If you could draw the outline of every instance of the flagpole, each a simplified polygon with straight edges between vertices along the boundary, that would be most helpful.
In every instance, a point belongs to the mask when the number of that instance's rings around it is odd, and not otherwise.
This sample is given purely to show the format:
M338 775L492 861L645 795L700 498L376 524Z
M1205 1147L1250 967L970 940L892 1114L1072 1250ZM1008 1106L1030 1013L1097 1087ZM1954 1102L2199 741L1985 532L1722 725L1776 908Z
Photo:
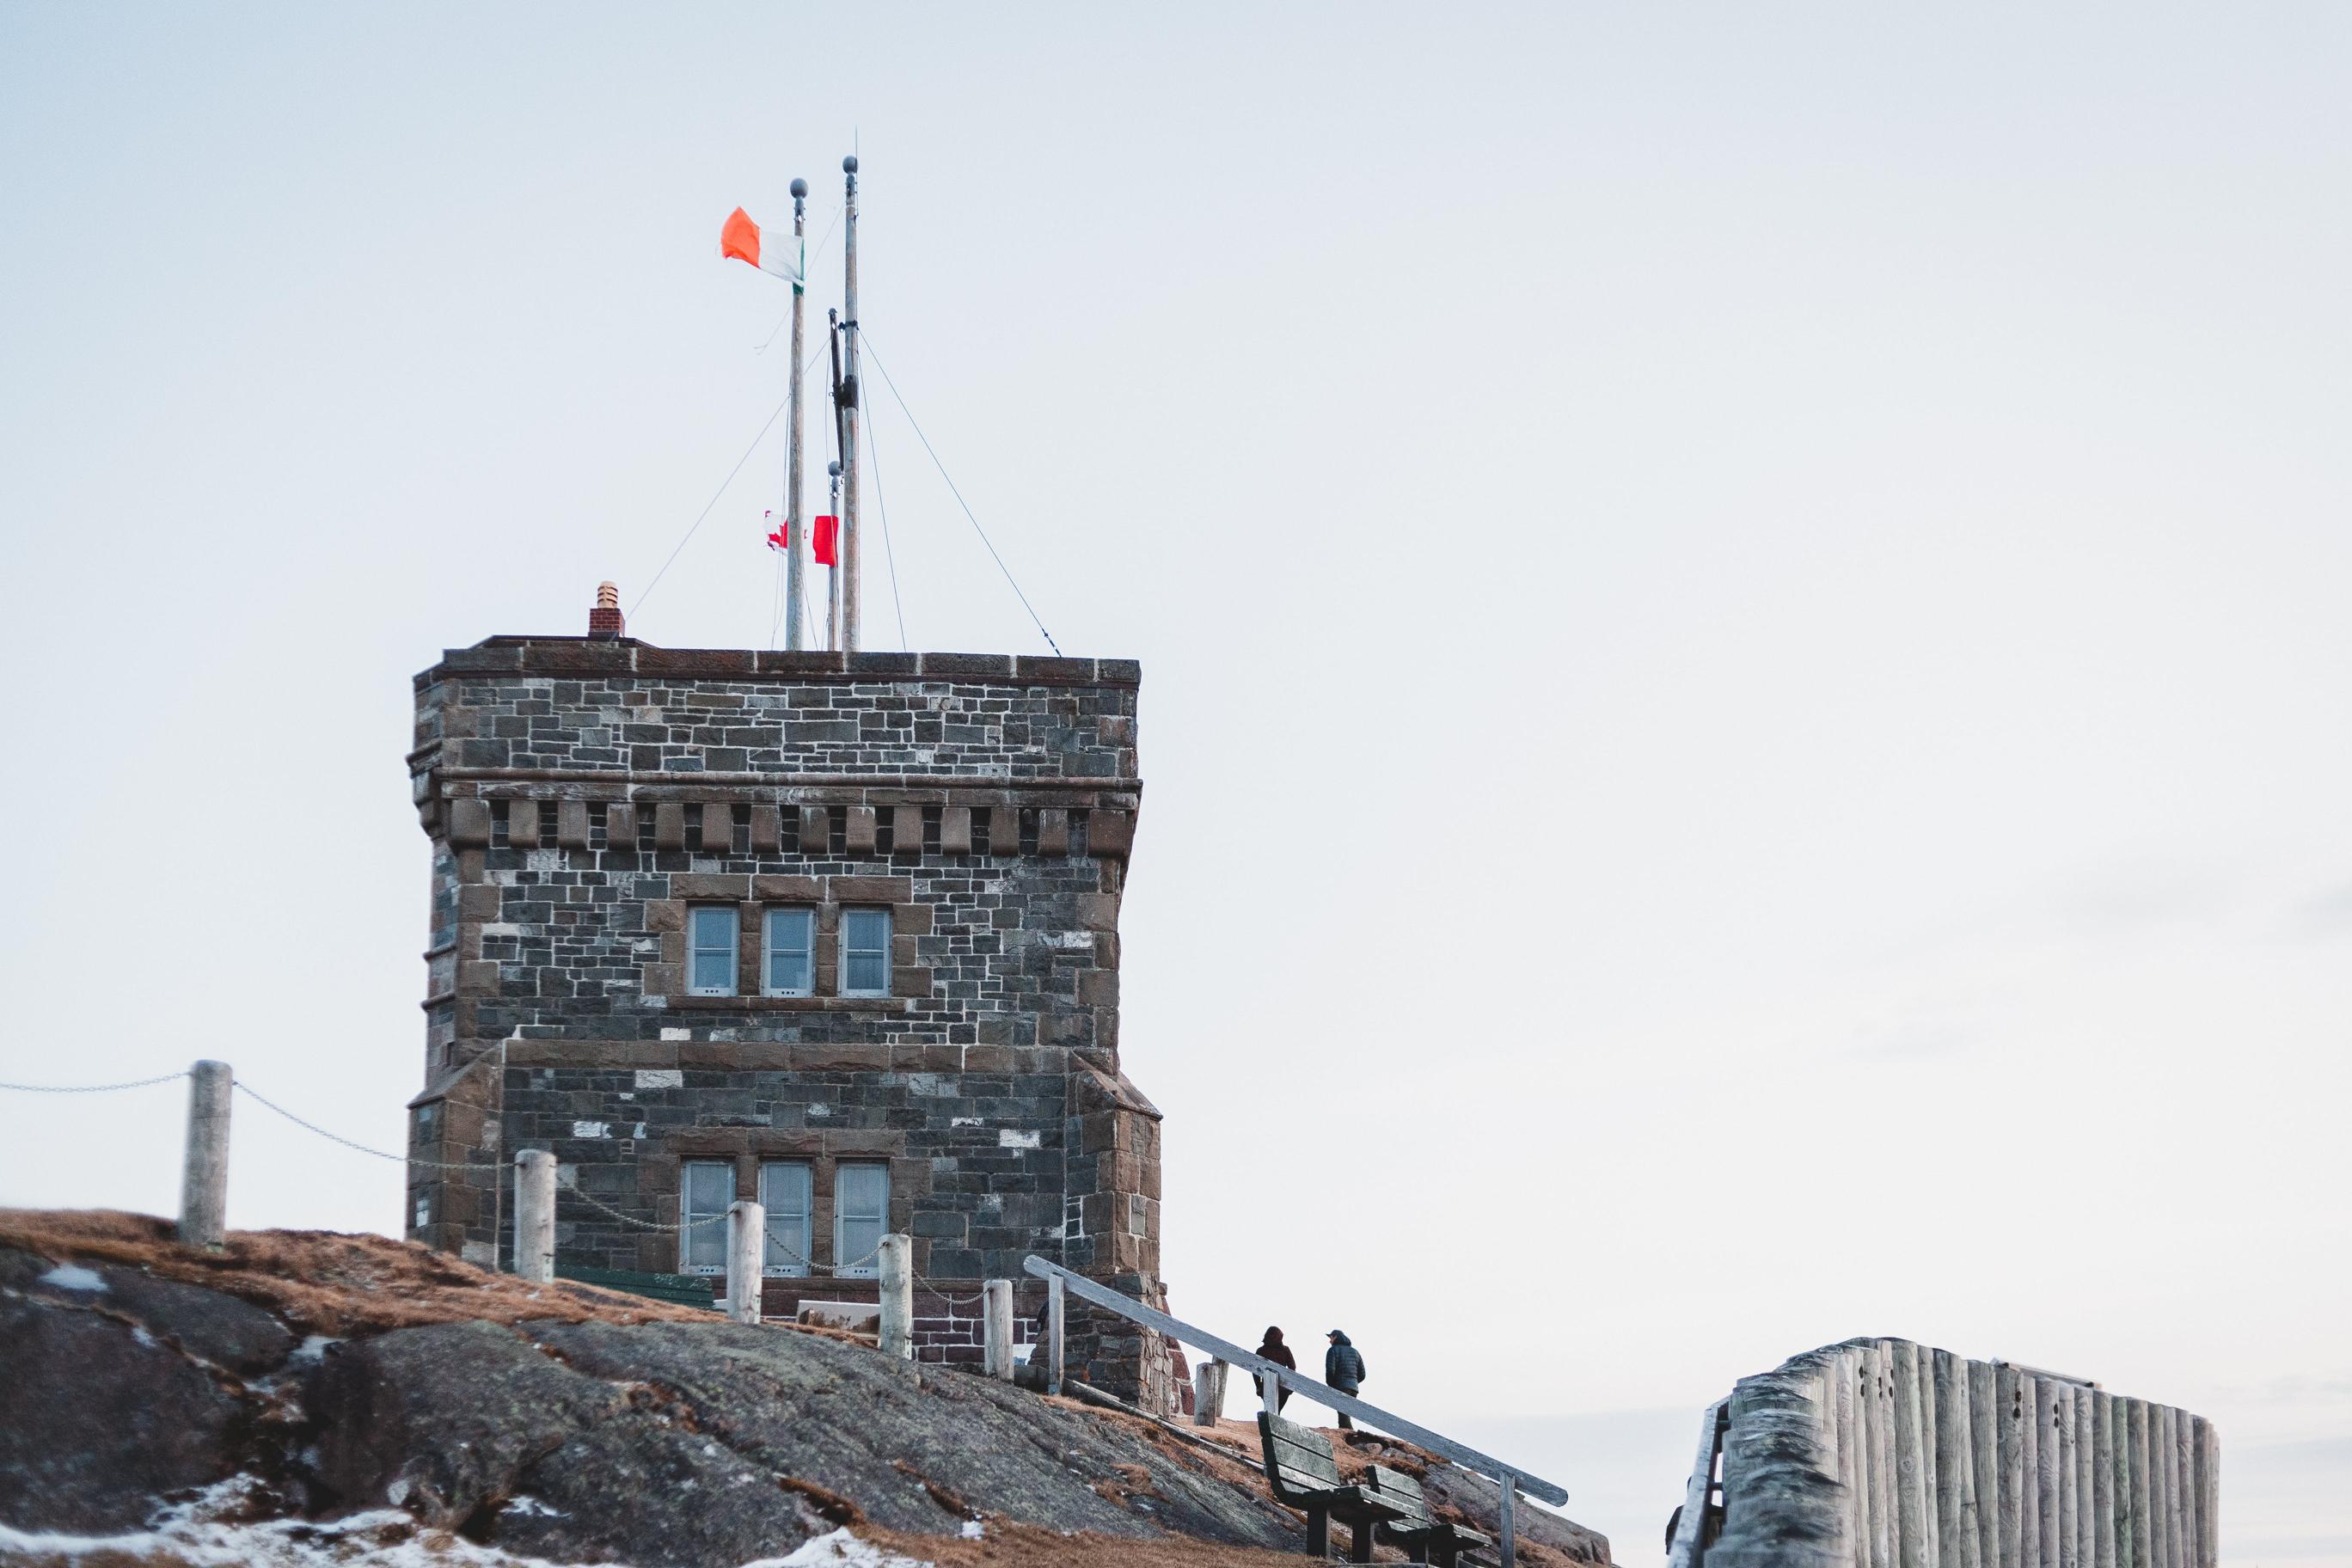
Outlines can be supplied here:
M829 515L835 519L835 563L827 567L827 648L835 651L840 651L841 584L839 523L842 486L842 464L836 460L829 464L830 489Z
M804 211L805 180L794 178L790 188L794 203L794 237L799 255L798 275L793 284L788 436L789 445L786 505L787 569L786 647L797 651L804 647L803 598L805 558L809 549L803 513L803 280L805 277Z
M841 390L843 497L838 550L840 559L842 647L850 653L860 649L861 616L859 493L856 440L856 416L859 398L857 339L856 205L858 159L852 154L842 161L845 182L845 273L842 337L845 363Z

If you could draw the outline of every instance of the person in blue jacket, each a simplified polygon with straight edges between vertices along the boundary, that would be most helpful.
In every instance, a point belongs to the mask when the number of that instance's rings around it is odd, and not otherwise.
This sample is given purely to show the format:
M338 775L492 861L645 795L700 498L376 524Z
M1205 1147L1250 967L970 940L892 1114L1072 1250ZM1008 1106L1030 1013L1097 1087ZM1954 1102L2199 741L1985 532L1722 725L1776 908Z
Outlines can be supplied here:
M1349 1395L1356 1394L1366 1375L1364 1360L1343 1331L1334 1329L1328 1333L1329 1345L1326 1356L1324 1383ZM1339 1429L1352 1429L1352 1421L1343 1411L1337 1415Z

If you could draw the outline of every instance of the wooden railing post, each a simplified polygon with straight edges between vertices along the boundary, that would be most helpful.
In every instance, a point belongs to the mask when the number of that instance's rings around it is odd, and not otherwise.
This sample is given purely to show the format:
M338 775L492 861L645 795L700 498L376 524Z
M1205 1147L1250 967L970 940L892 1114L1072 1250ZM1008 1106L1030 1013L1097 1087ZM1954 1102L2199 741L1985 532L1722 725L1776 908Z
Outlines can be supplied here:
M1193 1425L1202 1426L1213 1426L1221 1416L1226 1379L1227 1364L1220 1360L1210 1358L1195 1368Z
M878 1250L879 1300L879 1348L886 1356L901 1360L913 1360L913 1319L911 1237L900 1233L883 1237Z
M985 1374L1003 1382L1013 1379L1013 1288L1011 1279L990 1279L983 1285L983 1348Z
M184 1163L184 1183L178 1236L182 1243L218 1251L225 1244L226 1198L233 1074L228 1063L202 1059L193 1065Z
M517 1171L514 1248L515 1273L524 1280L546 1284L553 1279L555 1218L556 1159L551 1151L523 1150L516 1157Z
M1497 1552L1500 1568L1515 1568L1516 1537L1515 1510L1517 1491L1516 1478L1507 1473L1500 1478L1497 1532Z
M763 1303L765 1205L754 1201L739 1199L730 1205L727 1258L728 1279L728 1314L737 1323L755 1325L761 1321Z

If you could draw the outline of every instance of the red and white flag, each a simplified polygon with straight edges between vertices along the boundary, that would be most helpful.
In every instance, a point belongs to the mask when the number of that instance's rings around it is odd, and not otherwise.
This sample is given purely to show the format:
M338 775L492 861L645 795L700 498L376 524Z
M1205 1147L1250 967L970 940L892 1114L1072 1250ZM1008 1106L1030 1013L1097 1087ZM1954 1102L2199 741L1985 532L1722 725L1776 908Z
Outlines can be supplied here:
M800 286L804 278L804 255L792 253L803 247L785 247L764 249L761 227L740 206L732 212L722 226L721 256L740 260Z

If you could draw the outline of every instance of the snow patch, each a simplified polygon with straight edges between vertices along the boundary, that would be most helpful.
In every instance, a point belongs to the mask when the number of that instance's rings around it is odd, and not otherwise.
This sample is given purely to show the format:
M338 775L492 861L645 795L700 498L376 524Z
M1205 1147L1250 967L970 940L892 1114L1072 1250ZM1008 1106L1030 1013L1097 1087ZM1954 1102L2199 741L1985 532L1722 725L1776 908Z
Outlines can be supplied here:
M925 1561L903 1557L856 1538L846 1526L809 1541L786 1557L760 1560L742 1568L934 1568Z
M342 1342L340 1339L311 1333L289 1356L289 1365L305 1365L315 1364L322 1361L329 1348Z
M56 1266L40 1279L40 1283L68 1290L105 1293L108 1288L102 1278L92 1269L78 1264L63 1263Z

